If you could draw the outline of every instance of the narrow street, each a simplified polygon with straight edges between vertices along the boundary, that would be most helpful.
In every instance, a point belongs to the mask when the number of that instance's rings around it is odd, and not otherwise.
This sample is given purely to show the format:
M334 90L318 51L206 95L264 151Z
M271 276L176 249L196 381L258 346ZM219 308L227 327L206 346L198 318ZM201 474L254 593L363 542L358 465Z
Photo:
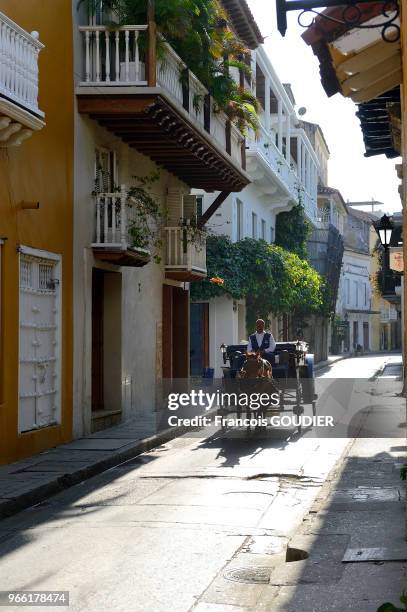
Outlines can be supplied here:
M272 604L257 608L254 604L263 586L261 578L252 584L241 583L232 577L237 555L246 559L245 567L251 567L255 553L268 554L281 552L311 507L329 473L337 463L349 444L349 438L325 439L274 433L264 437L249 439L232 435L198 431L181 437L61 493L0 523L0 589L59 590L70 591L70 609L76 611L186 611L195 607L200 612L212 610L275 609ZM360 377L372 377L386 361L385 356L366 356L341 361L320 372L319 377L345 377L356 371ZM231 580L223 578L229 572Z

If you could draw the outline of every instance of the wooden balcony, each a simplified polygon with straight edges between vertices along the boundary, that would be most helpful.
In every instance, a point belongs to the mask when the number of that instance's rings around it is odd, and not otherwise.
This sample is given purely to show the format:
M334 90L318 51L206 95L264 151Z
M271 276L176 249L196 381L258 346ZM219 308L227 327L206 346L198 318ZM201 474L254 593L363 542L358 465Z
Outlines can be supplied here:
M79 28L84 38L83 76L77 88L79 113L87 114L124 141L178 177L191 187L223 191L240 191L251 181L244 169L245 152L244 138L223 112L216 112L212 99L202 84L167 43L160 41L160 54L155 53L155 37L147 25L128 25L112 31L103 26L84 26ZM148 51L141 42L147 39L149 43Z
M0 147L6 147L17 146L31 136L33 132L44 127L44 113L38 108L38 56L43 46L39 41L37 32L28 33L2 13L0 11Z
M94 241L91 245L96 258L106 262L121 266L142 267L150 261L151 256L148 250L134 246L131 233L132 224L135 217L135 203L128 200L126 191L123 186L120 192L110 193L100 193L95 196L95 216Z
M207 273L206 264L206 237L205 233L196 231L192 238L187 228L179 227L165 227L165 272L166 278L187 282L199 280L206 277Z

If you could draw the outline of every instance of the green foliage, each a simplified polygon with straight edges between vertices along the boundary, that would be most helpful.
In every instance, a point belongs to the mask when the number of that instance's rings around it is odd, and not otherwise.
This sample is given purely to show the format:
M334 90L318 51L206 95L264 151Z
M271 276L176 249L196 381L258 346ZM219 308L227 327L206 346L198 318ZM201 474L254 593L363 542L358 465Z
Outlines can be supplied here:
M311 226L306 217L304 209L300 202L288 212L282 212L277 215L276 222L276 234L275 243L287 250L297 254L302 259L307 259L307 240L311 231Z
M260 316L266 320L270 312L277 314L286 313L306 314L319 313L323 307L325 286L321 277L305 260L301 260L298 255L275 245L269 245L266 241L247 238L233 244L226 236L209 236L207 242L207 258L208 278L192 285L191 294L192 299L208 299L226 294L235 299L246 298L247 316L247 327L253 327L256 319ZM224 281L223 287L210 282L212 277L221 277Z
M157 198L151 194L151 187L159 178L159 172L154 172L145 176L133 176L134 184L128 191L128 200L134 207L134 214L129 220L129 233L132 239L132 246L144 249L153 249L153 256L156 263L161 262L161 252L162 242L161 238L162 220L165 214L165 210L161 206Z
M201 80L213 97L218 108L222 110L243 130L251 126L255 131L259 128L258 109L258 102L251 92L239 86L230 74L230 68L237 68L250 73L248 66L241 60L248 51L236 37L228 26L227 16L217 0L155 0L155 18L158 31L174 49L192 72ZM105 24L145 24L147 20L147 0L103 0ZM86 4L90 13L94 14L100 5L100 0L79 0L79 5Z
M377 610L377 612L406 612L407 608L407 594L406 596L403 590L403 594L400 597L400 601L403 605L403 608L398 607L391 603L387 602L381 605Z

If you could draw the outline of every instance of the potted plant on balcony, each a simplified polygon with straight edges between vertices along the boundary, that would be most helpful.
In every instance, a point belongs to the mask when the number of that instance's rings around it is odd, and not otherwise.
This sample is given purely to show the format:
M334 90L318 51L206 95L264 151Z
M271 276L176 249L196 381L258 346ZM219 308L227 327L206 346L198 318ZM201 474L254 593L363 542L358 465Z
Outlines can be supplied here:
M202 251L205 247L206 230L198 226L196 219L192 218L180 218L179 225L182 229L183 250L186 254L189 243L190 244L194 245L196 251L198 252Z

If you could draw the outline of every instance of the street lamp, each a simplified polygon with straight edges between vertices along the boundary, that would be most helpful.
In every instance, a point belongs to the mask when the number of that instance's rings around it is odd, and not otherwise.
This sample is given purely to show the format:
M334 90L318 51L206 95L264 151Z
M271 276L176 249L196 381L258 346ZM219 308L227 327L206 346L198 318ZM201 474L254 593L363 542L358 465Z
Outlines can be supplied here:
M386 252L389 247L391 239L392 232L394 227L392 222L390 218L385 214L379 220L374 223L374 227L379 237L381 243Z

